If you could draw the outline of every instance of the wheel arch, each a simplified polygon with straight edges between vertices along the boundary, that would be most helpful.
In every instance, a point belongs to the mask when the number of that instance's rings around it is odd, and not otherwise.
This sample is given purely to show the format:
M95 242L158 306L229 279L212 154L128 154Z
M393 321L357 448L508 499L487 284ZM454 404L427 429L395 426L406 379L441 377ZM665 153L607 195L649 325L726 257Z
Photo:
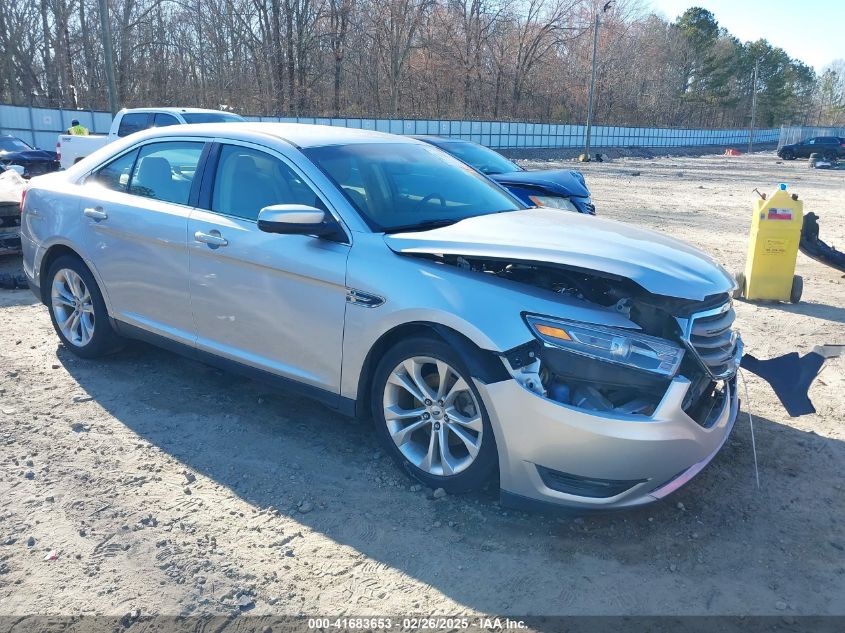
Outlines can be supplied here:
M457 352L472 376L486 383L496 382L511 378L497 353L481 348L465 335L443 324L424 321L416 321L399 325L389 330L377 339L366 356L359 375L356 400L356 414L358 418L368 417L370 410L370 395L375 371L382 357L398 342L414 336L427 336L435 338L447 344Z
M49 305L51 280L46 279L50 267L58 258L66 255L73 256L79 259L92 275L103 298L110 319L113 312L108 292L95 266L88 260L72 245L65 242L56 242L47 247L39 262L37 262L40 297L44 305Z
M90 269L84 259L76 250L64 243L56 243L48 248L42 257L39 267L40 293L41 302L47 305L49 301L50 284L53 282L47 278L47 273L54 262L60 257L67 255L77 257Z

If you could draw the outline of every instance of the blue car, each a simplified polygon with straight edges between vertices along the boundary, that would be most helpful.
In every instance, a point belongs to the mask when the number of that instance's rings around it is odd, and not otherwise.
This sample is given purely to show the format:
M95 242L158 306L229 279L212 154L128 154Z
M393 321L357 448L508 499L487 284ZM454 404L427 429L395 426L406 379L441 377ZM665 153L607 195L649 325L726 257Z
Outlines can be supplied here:
M491 149L469 141L432 136L414 136L414 138L436 146L486 175L506 188L528 206L553 207L587 214L595 215L595 209L583 176L578 170L525 170Z

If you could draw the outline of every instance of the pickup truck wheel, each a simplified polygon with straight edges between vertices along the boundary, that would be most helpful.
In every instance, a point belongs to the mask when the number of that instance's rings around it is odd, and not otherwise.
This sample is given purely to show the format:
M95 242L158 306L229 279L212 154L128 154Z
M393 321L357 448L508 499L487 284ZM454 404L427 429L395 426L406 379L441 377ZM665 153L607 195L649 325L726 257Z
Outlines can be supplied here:
M58 258L50 267L47 277L50 283L49 302L51 320L59 337L67 348L76 355L86 358L96 358L116 350L120 341L110 323L103 297L91 272L78 257L67 255Z
M794 160L795 156L793 151L789 149L784 149L781 154L781 158L785 160Z
M461 360L448 345L437 339L420 337L403 341L387 352L378 365L373 381L372 400L373 417L379 439L397 463L411 476L431 488L442 488L451 493L465 492L479 487L487 481L496 468L498 459L495 441L487 412L468 371Z

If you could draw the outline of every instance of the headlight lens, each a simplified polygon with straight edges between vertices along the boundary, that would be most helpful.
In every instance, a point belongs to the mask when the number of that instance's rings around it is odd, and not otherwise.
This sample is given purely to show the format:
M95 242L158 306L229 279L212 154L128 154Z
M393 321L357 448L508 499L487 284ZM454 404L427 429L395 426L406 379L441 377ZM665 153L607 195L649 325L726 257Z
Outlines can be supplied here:
M627 366L669 377L675 375L683 359L684 349L664 339L618 329L590 325L528 314L525 318L536 337L550 345L578 354L600 360Z
M545 207L556 208L569 211L577 212L578 210L572 202L568 198L555 196L529 196L530 200L539 207Z

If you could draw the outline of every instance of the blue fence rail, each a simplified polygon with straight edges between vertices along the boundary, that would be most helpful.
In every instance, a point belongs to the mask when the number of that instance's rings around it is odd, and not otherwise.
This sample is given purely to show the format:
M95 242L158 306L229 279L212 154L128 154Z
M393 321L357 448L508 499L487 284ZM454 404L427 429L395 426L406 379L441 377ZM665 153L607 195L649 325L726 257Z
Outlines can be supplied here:
M555 148L576 149L583 146L586 127L581 125L517 122L398 119L285 117L246 116L248 120L278 122L297 122L373 130L398 134L428 134L470 140L497 149L530 148ZM704 129L609 126L592 126L591 145L595 148L630 147L667 147L740 145L749 143L749 129ZM72 119L77 119L93 133L104 134L108 132L112 117L108 112L66 110L0 105L0 134L11 134L44 149L53 149L57 135L68 128ZM778 141L780 128L754 130L754 143L774 143Z

